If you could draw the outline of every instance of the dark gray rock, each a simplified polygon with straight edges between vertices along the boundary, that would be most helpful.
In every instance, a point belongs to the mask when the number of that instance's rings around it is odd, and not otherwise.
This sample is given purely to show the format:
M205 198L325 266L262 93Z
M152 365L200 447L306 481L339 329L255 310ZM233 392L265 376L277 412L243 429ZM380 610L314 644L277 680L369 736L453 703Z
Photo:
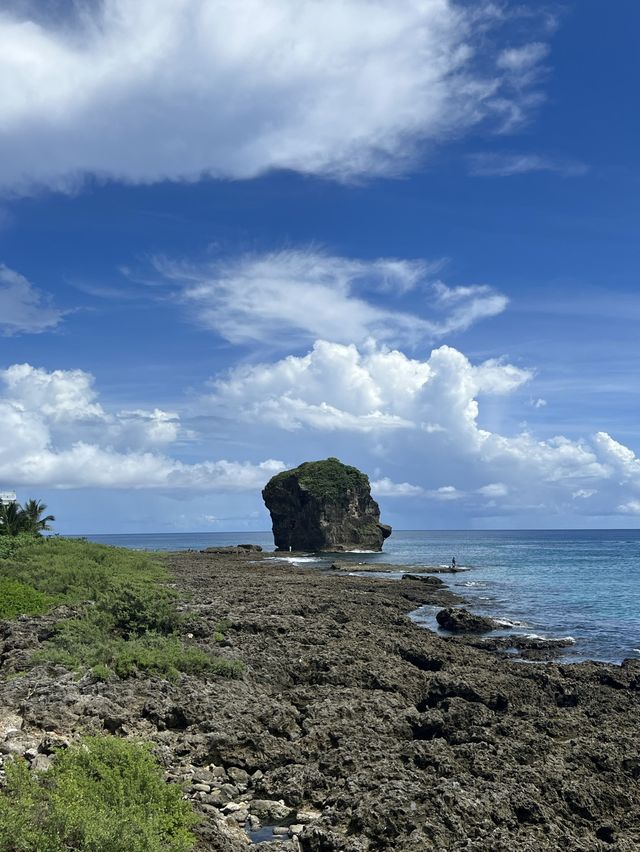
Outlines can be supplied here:
M480 636L441 637L412 623L406 614L422 604L449 606L442 588L411 579L400 582L316 571L247 556L180 553L166 559L187 611L199 624L199 645L217 656L222 650L213 636L221 619L228 619L234 656L247 666L240 679L183 675L173 682L153 675L102 682L39 663L15 678L12 651L0 669L0 722L4 721L4 736L33 737L40 756L87 733L103 734L118 724L117 735L148 740L172 783L210 785L212 793L196 789L190 799L203 820L196 828L201 852L247 852L248 836L222 809L233 802L237 813L265 810L264 826L306 824L299 836L261 844L260 848L295 852L510 852L603 852L640 850L639 734L640 660L628 660L621 666L601 663L522 665L489 653ZM20 637L37 651L56 616L34 616L18 625ZM12 644L10 623L3 634ZM237 783L224 783L228 772Z
M499 629L502 625L490 618L476 615L463 608L449 607L438 612L435 619L442 628L455 633L479 633L488 632L495 629Z
M391 534L391 527L380 522L379 506L371 496L368 477L354 467L344 465L334 457L321 461L307 462L294 469L280 473L272 478L262 492L265 503L271 514L275 544L281 550L322 551L344 551L360 549L380 551L384 540Z
M245 555L248 553L261 553L263 548L259 545L251 544L241 544L237 545L213 547L205 548L199 552L217 555Z

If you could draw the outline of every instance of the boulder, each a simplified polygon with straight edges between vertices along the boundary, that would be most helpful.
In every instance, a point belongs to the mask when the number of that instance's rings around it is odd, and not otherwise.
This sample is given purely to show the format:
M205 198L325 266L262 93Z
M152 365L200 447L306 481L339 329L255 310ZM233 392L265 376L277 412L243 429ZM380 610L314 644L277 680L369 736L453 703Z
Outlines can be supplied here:
M391 534L391 527L380 522L379 506L371 496L369 478L357 468L345 465L334 457L321 461L307 462L294 469L283 472L273 477L262 492L265 503L271 515L275 543L278 550L315 551L381 550L383 541Z
M474 614L463 608L450 607L439 611L436 615L436 620L441 627L451 632L462 633L481 633L504 627L492 619Z

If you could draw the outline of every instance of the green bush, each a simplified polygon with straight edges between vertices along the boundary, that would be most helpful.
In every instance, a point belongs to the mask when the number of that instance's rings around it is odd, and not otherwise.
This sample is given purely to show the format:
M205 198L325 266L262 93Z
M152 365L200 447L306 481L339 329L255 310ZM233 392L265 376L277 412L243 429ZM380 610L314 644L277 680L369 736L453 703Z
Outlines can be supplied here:
M18 552L22 548L33 544L35 539L33 535L29 533L20 533L19 535L13 536L0 535L0 560L9 558Z
M42 539L19 536L11 539L13 546L5 557L0 556L0 596L6 587L6 600L0 597L0 617L13 617L19 614L40 614L60 603L83 604L77 617L60 621L41 651L33 655L32 662L52 662L61 664L73 671L93 669L96 677L106 679L114 673L122 677L145 672L173 679L180 672L195 674L211 673L231 677L237 676L242 666L210 655L197 648L184 646L176 633L184 620L176 608L177 594L161 584L169 578L166 570L155 555L95 544L85 540L56 538Z
M324 460L303 463L294 469L285 471L272 477L263 492L266 496L283 480L291 476L297 476L300 484L319 499L327 500L340 504L345 503L348 499L348 493L359 489L368 490L370 486L368 476L356 468L342 463L335 457L330 457Z
M230 678L238 677L243 668L241 663L213 656L195 647L185 647L178 638L147 634L137 639L122 643L114 649L116 653L112 662L112 669L121 677L126 677L139 672L147 672L173 679L181 672L193 675L210 673Z
M168 574L156 556L152 554L97 544L81 539L72 539L60 537L41 538L32 536L19 536L12 540L7 556L0 550L0 576L20 581L63 602L71 604L88 600L98 600L109 590L121 583L134 583L139 586L155 586L168 579Z
M20 615L27 614L32 615L44 613L55 603L55 599L23 583L3 577L0 581L0 618L14 618Z
M182 799L182 791L178 786L166 783L161 770L151 754L149 746L111 737L90 737L81 743L57 754L49 771L40 778L30 773L23 761L8 763L5 787L0 794L0 852L146 852L191 852L196 842L191 830L197 821L189 803Z
M242 670L242 664L210 655L198 648L185 646L177 636L146 632L139 636L126 638L112 634L107 616L97 611L88 612L83 618L62 620L56 627L55 633L45 644L42 650L33 655L32 662L58 663L73 671L78 671L87 668L97 671L102 679L106 679L105 672L112 672L123 678L140 673L154 674L174 680L180 672L195 675L209 673L231 678L239 675Z
M110 617L114 628L126 638L137 636L150 631L168 635L177 628L180 618L176 608L177 595L172 590L160 587L152 587L129 583L125 583L110 590L99 601L99 609Z

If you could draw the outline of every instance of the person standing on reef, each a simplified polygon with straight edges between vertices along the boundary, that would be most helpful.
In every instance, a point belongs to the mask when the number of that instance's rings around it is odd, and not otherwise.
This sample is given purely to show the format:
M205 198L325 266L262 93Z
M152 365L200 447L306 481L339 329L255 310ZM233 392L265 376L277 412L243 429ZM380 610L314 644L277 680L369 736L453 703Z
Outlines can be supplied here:
M452 557L451 564L451 569L455 570L456 568L456 561L455 557Z

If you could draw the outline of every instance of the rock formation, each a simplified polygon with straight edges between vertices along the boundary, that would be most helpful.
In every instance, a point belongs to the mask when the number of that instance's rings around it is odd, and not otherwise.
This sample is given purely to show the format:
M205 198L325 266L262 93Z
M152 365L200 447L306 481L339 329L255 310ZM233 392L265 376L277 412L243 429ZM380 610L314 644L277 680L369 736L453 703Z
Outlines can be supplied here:
M450 607L439 611L436 615L436 619L438 623L442 628L455 633L481 633L486 632L503 627L500 623L490 618L474 614L463 608Z
M283 472L273 477L262 492L265 503L271 514L275 544L279 550L340 551L361 549L379 551L385 538L391 534L391 527L380 523L379 506L371 496L369 478L356 468L345 465L334 457L321 461L307 462L294 469Z

